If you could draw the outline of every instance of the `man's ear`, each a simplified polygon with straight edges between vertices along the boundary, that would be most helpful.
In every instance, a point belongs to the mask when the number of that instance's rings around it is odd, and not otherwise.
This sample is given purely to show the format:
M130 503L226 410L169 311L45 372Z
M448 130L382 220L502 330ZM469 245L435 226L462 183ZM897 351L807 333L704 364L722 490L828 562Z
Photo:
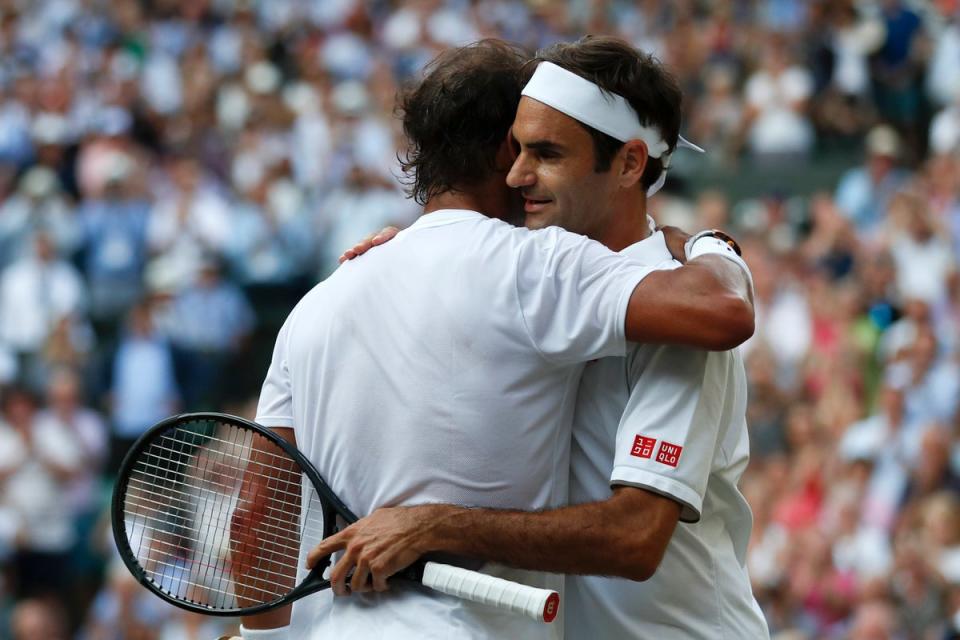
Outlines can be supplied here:
M646 143L640 140L631 140L626 142L620 151L622 158L622 164L619 177L620 186L624 188L630 188L640 183L649 158Z
M519 154L519 145L513 136L511 127L508 131L497 152L495 159L495 169L499 171L509 171Z

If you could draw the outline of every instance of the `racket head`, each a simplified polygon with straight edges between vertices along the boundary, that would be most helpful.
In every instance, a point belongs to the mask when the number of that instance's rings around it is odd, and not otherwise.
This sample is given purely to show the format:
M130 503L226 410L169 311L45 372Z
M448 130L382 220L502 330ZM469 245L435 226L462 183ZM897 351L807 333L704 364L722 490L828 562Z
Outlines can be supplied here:
M236 416L210 412L175 415L153 426L135 442L121 464L112 498L111 521L114 537L121 559L140 584L173 605L202 614L227 616L250 615L277 607L331 585L322 575L329 562L319 564L305 576L299 571L302 543L313 544L337 531L339 520L348 524L357 519L330 489L310 462L291 444L263 426ZM263 482L271 499L258 500L251 492L251 482Z

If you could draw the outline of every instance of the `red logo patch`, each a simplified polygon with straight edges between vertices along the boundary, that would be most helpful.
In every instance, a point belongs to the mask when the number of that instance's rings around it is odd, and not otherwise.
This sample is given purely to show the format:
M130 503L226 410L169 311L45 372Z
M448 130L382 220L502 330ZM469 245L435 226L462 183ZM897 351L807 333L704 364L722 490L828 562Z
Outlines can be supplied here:
M662 442L656 457L656 461L675 468L678 464L683 448L684 447L663 441Z
M631 451L632 456L648 459L652 457L653 449L657 441L656 439L645 437L640 435L636 435Z

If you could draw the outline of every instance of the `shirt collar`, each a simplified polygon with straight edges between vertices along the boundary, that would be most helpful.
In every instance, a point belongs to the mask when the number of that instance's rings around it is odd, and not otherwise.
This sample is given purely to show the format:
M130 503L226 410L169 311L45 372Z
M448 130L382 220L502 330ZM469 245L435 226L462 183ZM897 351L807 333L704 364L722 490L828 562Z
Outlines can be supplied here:
M474 210L454 209L442 209L426 214L421 215L409 228L426 228L440 226L448 224L481 218L490 218L487 216Z
M673 257L668 249L663 231L657 231L646 238L623 249L620 253L636 260L645 265L651 266L659 264L666 261L672 261Z

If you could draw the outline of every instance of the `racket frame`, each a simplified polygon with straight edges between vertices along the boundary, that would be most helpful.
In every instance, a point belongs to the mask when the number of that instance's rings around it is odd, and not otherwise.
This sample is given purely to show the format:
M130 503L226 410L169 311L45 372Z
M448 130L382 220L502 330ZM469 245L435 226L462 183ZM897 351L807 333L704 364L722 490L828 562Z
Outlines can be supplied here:
M229 609L221 609L172 596L147 575L130 546L125 525L125 502L129 483L141 453L155 442L158 433L171 431L181 425L200 422L209 422L232 425L251 431L267 439L280 448L298 464L301 471L313 485L319 495L323 511L324 526L323 539L338 531L337 515L349 525L359 519L333 492L316 469L295 446L265 427L237 416L214 412L193 412L172 416L154 425L138 438L124 457L119 469L111 503L111 522L115 542L123 562L139 583L164 600L182 609L207 615L230 617L253 615L277 608L310 594L330 587L330 583L322 574L330 564L330 557L318 563L303 580L288 594L276 600L249 607Z
M207 615L230 617L254 615L283 606L310 594L331 587L331 582L322 576L332 560L329 556L320 562L287 594L276 600L249 607L222 609L175 597L165 591L149 577L130 547L125 524L125 500L133 469L142 451L153 443L158 432L171 430L180 424L205 421L237 426L260 435L280 448L294 461L316 490L323 510L324 525L323 538L338 531L338 517L348 525L357 521L357 517L330 488L313 465L297 448L266 427L233 415L213 412L181 413L163 420L149 429L135 442L122 461L111 503L111 521L114 537L122 560L140 584L165 601L182 609ZM559 595L555 591L529 586L477 572L421 559L394 576L421 584L449 595L507 610L547 623L552 622L559 611Z

